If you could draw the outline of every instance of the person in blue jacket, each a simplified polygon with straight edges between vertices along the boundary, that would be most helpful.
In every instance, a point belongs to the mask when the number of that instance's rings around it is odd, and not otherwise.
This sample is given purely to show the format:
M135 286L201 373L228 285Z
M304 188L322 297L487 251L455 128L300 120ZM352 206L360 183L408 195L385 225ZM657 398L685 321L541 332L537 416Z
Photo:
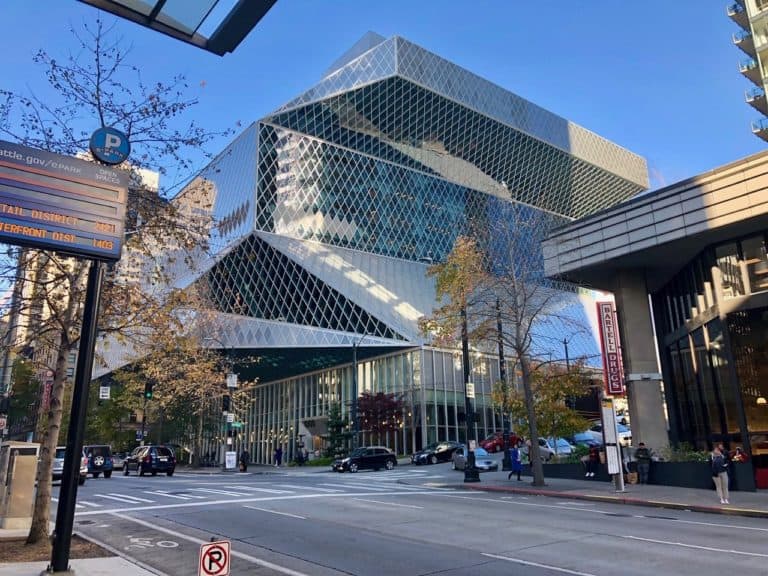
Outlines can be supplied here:
M522 462L521 453L519 447L519 445L515 444L509 449L510 453L510 457L512 469L508 476L508 479L511 479L512 475L515 474L517 475L517 480L521 482Z

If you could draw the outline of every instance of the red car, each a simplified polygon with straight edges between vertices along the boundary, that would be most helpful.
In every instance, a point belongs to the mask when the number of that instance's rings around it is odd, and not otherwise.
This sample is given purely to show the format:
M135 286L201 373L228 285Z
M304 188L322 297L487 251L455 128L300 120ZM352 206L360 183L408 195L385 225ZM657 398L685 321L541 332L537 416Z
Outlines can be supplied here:
M485 439L480 442L480 446L490 453L493 453L502 451L504 447L503 438L503 434L500 432L494 432L486 437ZM514 433L510 433L510 447L514 445L518 442L518 438Z

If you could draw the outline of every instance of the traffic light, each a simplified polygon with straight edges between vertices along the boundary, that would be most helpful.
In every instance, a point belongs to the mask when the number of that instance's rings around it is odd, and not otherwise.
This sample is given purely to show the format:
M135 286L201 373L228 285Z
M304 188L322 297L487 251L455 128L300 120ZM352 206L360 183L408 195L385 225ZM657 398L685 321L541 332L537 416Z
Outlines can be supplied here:
M154 382L151 380L146 380L145 385L144 396L146 400L152 399L153 395L153 388Z
M228 412L230 411L231 403L231 397L228 395L224 395L222 399L222 411L224 412Z

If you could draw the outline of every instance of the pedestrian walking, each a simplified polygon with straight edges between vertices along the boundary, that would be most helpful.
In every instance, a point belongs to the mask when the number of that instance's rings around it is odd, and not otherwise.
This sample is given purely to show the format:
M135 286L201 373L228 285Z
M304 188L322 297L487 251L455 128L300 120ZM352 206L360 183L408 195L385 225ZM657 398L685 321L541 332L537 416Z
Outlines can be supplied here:
M520 449L518 445L514 444L509 450L510 457L512 469L508 476L508 480L511 479L512 475L515 474L517 475L517 480L521 482L522 462Z
M647 448L644 442L640 442L635 452L635 457L637 461L637 469L639 476L639 484L647 484L652 457L651 450Z
M283 452L281 447L279 446L275 449L274 454L275 467L280 467L282 459Z
M239 462L240 466L239 468L241 472L246 472L250 458L249 452L245 449L241 452Z
M712 453L711 462L712 472L712 476L721 504L729 504L728 473L728 462L722 450L722 445L716 445Z
M590 446L586 461L586 472L585 477L594 477L598 470L600 459L600 453L599 446L595 445Z

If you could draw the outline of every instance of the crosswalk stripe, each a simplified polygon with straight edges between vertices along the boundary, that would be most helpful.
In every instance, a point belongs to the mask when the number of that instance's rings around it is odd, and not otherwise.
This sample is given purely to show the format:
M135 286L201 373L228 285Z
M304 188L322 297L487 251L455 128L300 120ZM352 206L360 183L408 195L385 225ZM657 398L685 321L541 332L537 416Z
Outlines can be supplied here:
M109 493L109 495L113 496L126 498L138 501L140 502L151 503L156 502L153 500L147 499L131 495L127 495L116 493Z
M58 498L56 498L52 497L51 500L53 502L58 503ZM80 504L76 503L75 506L77 508L82 508L84 507Z
M234 488L235 489L240 489L258 492L261 492L277 494L285 494L290 493L289 491L273 489L263 488L253 486L240 485L236 486L224 486L228 489Z
M124 503L135 504L140 504L141 502L137 500L127 497L120 495L96 494L93 496L97 497L104 498ZM155 502L152 500L144 500L147 502Z
M320 485L325 486L340 487L346 490L358 488L364 488L365 490L376 491L381 491L385 492L390 491L390 488L380 487L372 487L368 485L355 484L354 481L346 484L334 483L323 483Z
M149 491L146 493L151 494L152 494L173 498L183 500L188 500L192 499L192 496L186 496L176 495L161 491Z
M251 496L251 494L243 492L238 492L221 490L204 488L193 488L189 491L194 491L207 493L214 494L232 496Z
M83 501L79 502L84 506L89 507L102 507L102 505L100 504L95 503L87 501Z
M338 489L324 488L319 488L315 486L303 486L287 484L275 484L277 486L296 489L308 491L317 491L331 493L335 493L342 491Z

